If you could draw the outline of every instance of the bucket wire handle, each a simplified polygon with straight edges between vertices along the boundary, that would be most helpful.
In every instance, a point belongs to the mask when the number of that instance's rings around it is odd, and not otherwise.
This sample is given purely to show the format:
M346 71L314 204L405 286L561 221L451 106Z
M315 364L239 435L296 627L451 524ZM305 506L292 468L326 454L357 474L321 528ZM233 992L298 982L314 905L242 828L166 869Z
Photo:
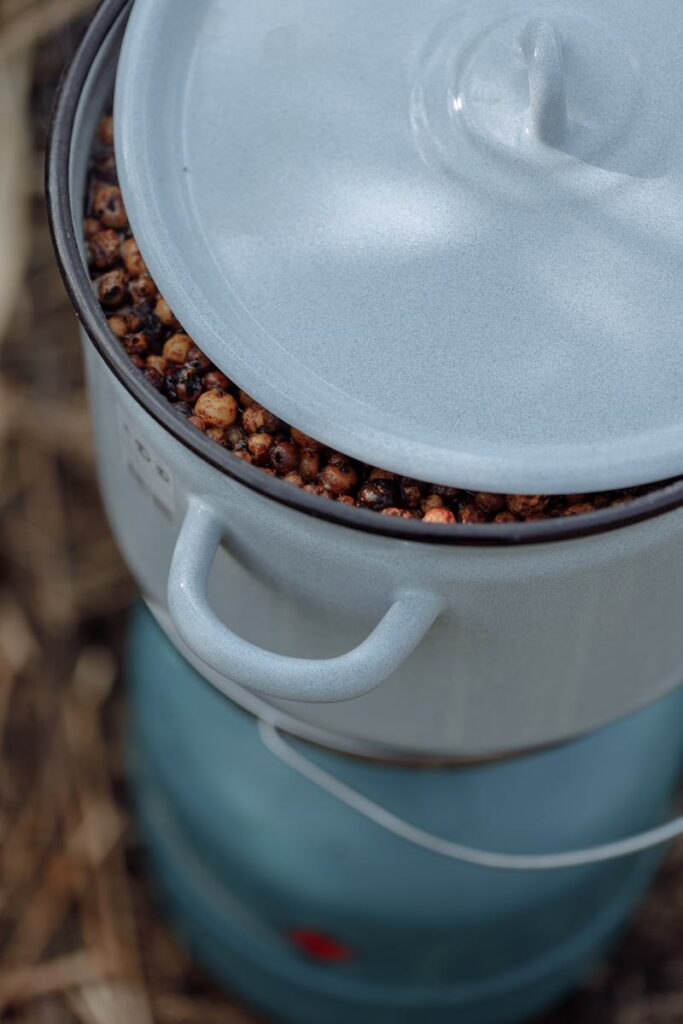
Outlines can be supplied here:
M457 861L491 869L514 871L543 871L584 867L636 854L663 844L683 834L683 816L630 837L593 847L552 854L506 854L480 850L437 836L411 824L348 785L312 762L284 740L281 734L271 723L259 719L258 727L261 740L270 752L286 765L341 802L377 825L401 839L435 854Z
M442 601L436 594L414 590L404 590L396 594L391 605L369 634L358 646L339 656L324 659L295 657L275 653L243 639L220 620L211 607L207 591L211 568L226 533L222 520L205 500L192 497L174 549L168 580L168 607L175 629L190 650L215 671L249 689L280 699L331 702L351 699L369 693L396 670L421 642L442 610Z

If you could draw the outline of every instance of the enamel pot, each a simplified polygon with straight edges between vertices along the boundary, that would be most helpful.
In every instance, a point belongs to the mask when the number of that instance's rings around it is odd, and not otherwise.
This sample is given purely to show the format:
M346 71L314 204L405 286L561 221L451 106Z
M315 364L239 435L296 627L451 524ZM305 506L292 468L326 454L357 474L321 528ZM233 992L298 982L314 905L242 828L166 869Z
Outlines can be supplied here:
M144 597L173 641L211 682L235 701L304 737L322 739L332 747L380 755L444 759L485 756L556 742L620 718L672 691L683 679L683 482L677 481L631 503L578 517L522 524L442 527L380 516L308 495L239 461L190 426L145 380L110 334L92 290L80 238L86 168L97 120L111 100L130 6L120 0L105 0L94 17L60 89L55 109L47 174L49 208L58 260L81 323L102 495L114 534ZM465 485L474 489L565 491L584 480L586 490L676 476L683 471L679 433L658 422L647 437L641 423L620 462L620 447L584 438L576 459L566 458L566 476L552 479L553 445L538 447L538 473L501 449L476 457L462 449L440 478L466 471ZM529 70L539 145L553 144L554 37L537 26L534 52L544 59ZM592 175L638 176L640 153L622 146L612 168L597 143L593 157L570 151L592 141L570 135L565 162L582 160L584 200L594 185ZM139 204L134 167L124 170L131 140L123 130L119 161L129 213ZM144 86L129 79L117 85L117 116L130 100L126 89L137 87L144 128ZM380 434L389 421L368 426L369 460L382 464ZM485 122L492 152L510 126ZM421 457L402 440L396 456L410 476L409 459ZM253 393L250 367L242 382L227 355L221 367ZM142 37L151 2L135 3ZM643 289L658 280L644 256ZM347 451L359 458L362 441L350 432ZM211 317L207 314L206 338L191 326L198 345L211 340ZM170 271L161 256L152 268L157 281ZM191 18L208 5L182 5L183 17ZM146 242L135 229L145 258L159 239ZM681 370L680 344L666 371ZM319 429L317 408L301 428ZM331 433L321 439L331 444L336 412L330 398ZM272 380L256 396L269 405ZM661 383L661 409L674 401ZM668 426L682 410L666 408ZM274 410L296 423L290 407ZM586 411L586 430L600 422ZM159 116L160 131L168 129L165 110ZM494 32L490 47L507 46ZM425 467L440 464L424 451Z

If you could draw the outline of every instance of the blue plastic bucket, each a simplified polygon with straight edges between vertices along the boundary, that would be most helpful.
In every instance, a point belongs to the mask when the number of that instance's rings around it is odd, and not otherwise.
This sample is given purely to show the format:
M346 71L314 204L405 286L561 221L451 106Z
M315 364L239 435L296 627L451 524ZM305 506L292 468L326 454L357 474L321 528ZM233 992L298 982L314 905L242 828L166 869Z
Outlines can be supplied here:
M219 695L175 652L147 612L138 609L131 624L128 659L131 780L151 875L169 916L197 956L230 990L273 1019L299 1024L441 1024L519 1021L570 989L610 945L638 903L660 860L661 849L586 867L544 872L495 870L457 862L393 835L282 762L264 743L257 722ZM291 745L311 763L427 833L488 850L540 854L603 844L657 824L669 810L680 769L683 716L683 690L645 710L579 741L526 757L467 767L419 769L354 760L297 742Z

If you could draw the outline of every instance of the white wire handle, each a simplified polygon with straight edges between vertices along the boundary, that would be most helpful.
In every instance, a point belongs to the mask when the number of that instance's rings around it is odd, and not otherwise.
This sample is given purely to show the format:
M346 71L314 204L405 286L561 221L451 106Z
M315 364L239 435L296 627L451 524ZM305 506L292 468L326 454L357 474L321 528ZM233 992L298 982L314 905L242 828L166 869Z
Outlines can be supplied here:
M479 850L439 837L412 825L357 791L309 760L287 743L272 724L260 720L258 726L260 737L270 752L289 767L338 800L387 831L406 841L436 854L461 862L492 869L515 871L543 871L582 867L632 855L661 845L683 834L683 816L634 836L590 848L551 854L505 854Z

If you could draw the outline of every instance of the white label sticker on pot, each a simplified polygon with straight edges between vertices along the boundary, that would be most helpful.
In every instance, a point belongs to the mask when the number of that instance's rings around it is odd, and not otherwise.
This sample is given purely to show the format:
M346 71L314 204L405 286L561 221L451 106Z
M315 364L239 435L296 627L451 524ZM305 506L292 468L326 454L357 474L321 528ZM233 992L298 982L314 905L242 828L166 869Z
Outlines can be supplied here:
M134 427L119 406L119 430L122 446L122 454L128 470L138 485L146 492L163 515L170 520L174 518L175 500L173 480L169 468L150 446L148 442L138 435Z

